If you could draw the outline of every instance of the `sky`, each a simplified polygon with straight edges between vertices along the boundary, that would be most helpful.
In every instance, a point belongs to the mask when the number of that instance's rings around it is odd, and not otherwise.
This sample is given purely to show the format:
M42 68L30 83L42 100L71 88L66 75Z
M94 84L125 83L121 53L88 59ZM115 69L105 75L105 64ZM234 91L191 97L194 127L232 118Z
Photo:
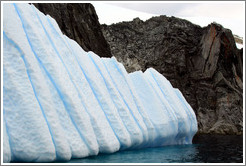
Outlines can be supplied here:
M152 2L154 1L136 2L125 2L92 2L95 8L99 18L99 23L109 25L113 23L116 23L124 21L130 21L137 17L144 21L154 16L165 15L169 16L173 16L185 19L190 21L203 27L213 22L216 22L220 24L224 27L232 30L233 34L243 37L245 29L245 2L226 1L224 2L220 1L216 2L181 2L172 2L160 1Z

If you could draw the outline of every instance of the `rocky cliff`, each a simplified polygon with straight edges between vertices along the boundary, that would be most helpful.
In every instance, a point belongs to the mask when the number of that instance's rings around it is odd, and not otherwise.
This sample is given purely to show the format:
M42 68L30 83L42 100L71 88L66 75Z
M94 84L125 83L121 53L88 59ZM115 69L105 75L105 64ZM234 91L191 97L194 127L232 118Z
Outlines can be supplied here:
M102 33L99 21L96 12L92 4L86 3L34 3L35 6L42 12L49 15L55 19L63 33L70 38L75 40L84 50L88 51L92 51L102 57L111 57L111 54L109 46L104 37Z
M118 60L124 64L129 73L138 70L143 71L150 67L154 68L164 75L171 82L173 86L180 89L189 103L193 108L197 116L199 131L201 133L241 134L243 130L243 85L242 81L243 77L243 51L236 48L235 41L231 31L216 23L213 23L203 28L193 24L185 20L173 17L160 16L152 18L144 22L137 18L130 22L124 22L111 25L102 25L103 33L110 46L111 52Z
M138 70L145 70L149 67L153 67L169 79L173 86L180 89L196 113L198 121L199 133L206 133L233 134L241 134L243 129L243 101L242 90L243 86L242 82L243 76L243 51L236 48L235 41L230 30L226 29L215 23L213 23L203 28L184 20L173 17L160 16L152 18L144 22L137 18L130 22L124 22L108 26L103 24L100 28L97 15L94 8L91 4L45 4L33 4L43 13L51 15L58 23L63 33L76 41L86 50L93 51L102 57L115 56L126 68L130 72Z

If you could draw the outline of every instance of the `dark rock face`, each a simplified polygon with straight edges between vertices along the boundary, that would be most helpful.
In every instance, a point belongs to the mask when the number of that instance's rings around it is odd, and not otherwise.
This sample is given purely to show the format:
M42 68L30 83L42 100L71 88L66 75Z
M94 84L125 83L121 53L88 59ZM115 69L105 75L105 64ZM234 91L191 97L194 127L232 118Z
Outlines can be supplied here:
M48 14L56 20L62 32L70 38L75 40L85 51L92 51L102 57L111 57L111 54L109 46L104 37L102 33L99 21L96 12L94 8L91 4L87 3L77 3L79 4L73 3L34 3L35 7L45 14Z
M242 134L243 128L243 85L242 81L243 75L243 51L236 48L235 41L231 31L215 23L210 24L206 27L202 28L187 21L173 17L160 16L152 18L144 22L137 18L130 22L124 22L108 26L102 25L103 33L110 46L111 52L118 60L124 64L128 72L139 70L145 71L149 67L153 67L166 77L171 82L174 87L179 88L196 113L198 122L199 133L237 134Z

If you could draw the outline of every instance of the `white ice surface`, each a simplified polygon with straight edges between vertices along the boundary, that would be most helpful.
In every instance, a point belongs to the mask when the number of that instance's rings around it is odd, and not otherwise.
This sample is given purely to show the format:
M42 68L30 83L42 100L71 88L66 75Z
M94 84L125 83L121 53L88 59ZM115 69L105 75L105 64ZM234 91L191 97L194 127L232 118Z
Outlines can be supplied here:
M4 148L3 154L4 152L3 157L3 162L6 163L10 162L11 160L11 153L8 134L7 131L5 121L3 121L3 150Z
M101 58L92 52L86 52L74 41L63 35L54 19L39 12L33 5L17 3L17 4L5 3L3 7L3 122L3 162L15 161L36 162L49 162L57 160L69 160L73 158L80 158L101 153L112 153L120 150L159 146L174 144L189 144L197 130L197 122L194 112L178 89L174 89L167 79L153 69L149 69L145 72L136 72L128 74L122 64L118 63L115 58Z

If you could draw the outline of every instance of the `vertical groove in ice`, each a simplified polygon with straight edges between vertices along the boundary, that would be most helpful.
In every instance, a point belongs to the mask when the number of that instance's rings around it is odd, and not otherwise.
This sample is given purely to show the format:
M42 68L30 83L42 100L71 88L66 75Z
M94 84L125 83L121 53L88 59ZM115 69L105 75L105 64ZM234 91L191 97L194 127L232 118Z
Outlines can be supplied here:
M139 123L142 123L141 128L144 134L145 138L145 140L148 140L155 135L153 130L152 129L152 125L153 125L146 113L146 112L142 106L141 101L140 103L138 99L137 101L137 97L135 92L133 92L134 90L133 86L128 78L127 78L128 76L122 64L118 63L116 59L114 57L109 60L116 69L123 79L123 80L126 85L127 90L130 92L129 97L130 95L133 102L133 106L137 109L133 109L136 110L135 114L138 115L140 115L138 119Z
M184 109L180 106L179 100L177 100L176 95L170 83L163 77L156 76L161 74L157 73L154 69L148 69L148 72L150 72L153 78L160 88L163 94L170 104L175 112L176 115L178 119L178 133L176 137L176 139L180 145L181 144L186 143L187 132L188 134L189 132L190 126L187 124L189 123L187 119L187 117L188 115L184 113ZM176 108L173 107L175 106ZM174 103L175 101L175 105Z
M104 113L104 117L101 116L103 115L97 115L99 114L94 112L95 108L88 110L91 106L88 105L91 103L84 103L89 101L84 96L85 94L84 94L79 87L79 85L81 86L85 85L87 86L83 88L85 88L89 86L89 84L87 80L84 82L80 82L83 80L77 79L79 77L76 77L72 76L77 74L73 72L75 70L71 70L73 73L70 74L70 79L74 81L74 85L79 94L82 103L85 108L86 111L90 117L91 121L92 124L93 122L93 128L95 133L97 137L98 144L100 145L99 148L100 152L113 152L117 150L118 150L118 142L114 139L118 138L113 136L116 134L112 135L110 129L106 132L101 130L102 126L106 126L111 125L107 120L107 122L102 119L100 120L102 121L97 121L98 117L104 118L107 118L105 114ZM83 70L74 52L66 38L61 37L61 33L57 32L57 30L51 22L51 21L53 21L48 18L47 19L49 25L53 31L62 42L63 40L62 44L70 51L73 56L69 57L74 57L76 62L74 64L78 66L80 70L83 74ZM110 142L106 142L105 138L111 135L111 140ZM92 91L93 96L90 95L90 97L96 97ZM94 102L93 108L94 107L96 107ZM71 61L68 59L66 59L66 61ZM86 94L88 96L90 94ZM112 132L113 130L111 126ZM78 72L78 69L77 71L74 72ZM83 76L85 77L84 73ZM92 100L94 99L89 99Z
M67 66L64 62L60 54L54 44L51 38L43 24L40 18L35 10L33 10L35 13L43 29L51 44L53 49L54 49L56 54L59 58L59 59L62 63L65 68L68 75L71 81L71 82L78 93L78 88L75 84L69 71ZM86 140L84 136L83 135L83 139L86 143L86 144L90 150L92 150L89 144L87 138ZM85 107L83 102L81 102L83 106L83 107L87 114L88 114L87 109L86 111L86 107ZM52 25L49 21L48 19L48 21L50 26L52 26ZM81 100L81 97L79 93L78 94L78 95Z
M116 91L115 88L110 81L105 78L106 76L109 80L111 78L107 76L108 72L105 71L103 75L102 72L98 64L97 65L93 57L92 53L90 53L89 56L91 60L97 69L103 79L104 82L110 95L111 99L116 107L119 113L123 123L127 130L131 135L131 140L133 145L135 146L139 146L143 142L142 137L142 131L140 131L141 129L135 118L135 115L134 117L131 111L131 116L129 116L129 106L128 109L123 107L124 106L119 95L117 95L117 92L119 92L118 88L116 93ZM136 130L135 124L136 123L138 127ZM135 123L133 123L132 120L133 118ZM100 66L103 67L105 66ZM140 130L137 130L138 129Z
M163 107L168 111L169 115L169 118L171 125L172 123L174 134L177 134L178 127L178 123L177 118L173 111L173 110L170 105L167 101L165 97L164 97L160 88L158 84L156 84L156 83L153 79L152 75L148 75L150 74L147 69L146 73L145 71L144 74L144 75L147 81L150 86L154 91L157 96L161 102ZM170 144L172 144L171 142Z
M3 30L3 35L5 39L9 41L9 43L11 43L19 52L24 63L26 70L27 75L31 85L32 89L34 93L34 95L38 103L41 110L43 116L48 127L52 140L53 143L55 148L56 155L57 157L56 143L55 143L53 135L51 129L50 125L45 114L42 106L38 97L34 86L29 73L27 63L25 59L24 55L21 50L16 44L16 43L7 37L7 36ZM18 14L19 16L18 10L16 9ZM16 6L14 7L16 8Z
M11 157L11 142L9 138L9 134L8 129L5 118L6 114L5 116L5 111L3 108L3 146L2 148L4 149L3 154L3 162L6 163L10 162L12 158L13 161L13 157ZM3 89L4 91L4 86Z
M107 65L104 63L106 63L106 59L102 59L102 62L110 77L117 90L119 93L125 104L131 113L133 117L137 123L143 134L145 140L144 140L145 142L148 141L148 136L145 136L149 133L146 134L145 130L144 132L144 127L140 126L141 121L140 120L136 118L136 111L134 116L133 110L132 110L129 105L131 105L129 102L129 104L127 103L125 98L122 93L119 89L120 88L116 83L112 76L112 75L109 70Z
M102 74L100 70L93 60L90 58L97 70L101 76L108 91L109 91L109 89L108 85L105 80L105 79ZM123 120L121 119L124 125L128 132L129 132L129 131L126 126ZM113 100L114 105L115 103L111 96L110 95L112 102ZM115 133L118 139L119 141L119 139L116 133ZM115 132L115 131L114 130L114 132Z
M105 67L105 68L107 71L111 79L117 90L124 102L127 107L130 111L130 112L132 115L134 119L138 125L140 129L141 129L141 128L138 123L135 116L133 115L132 110L129 106L121 92L120 92L118 87L117 89L117 85L111 75L104 62L103 60L102 62Z
M84 76L85 77L87 82L88 82L91 89L96 99L100 106L100 107L102 110L108 122L116 137L119 142L120 142L120 140L117 134L111 124L107 114L105 112L102 106L100 101L97 96L97 95L94 90L88 78L87 77L87 76L84 70L78 60L74 53L73 53L76 59L76 60L79 65L80 69L82 72ZM71 48L70 44L68 42L68 44L70 47ZM73 50L71 51L73 52Z
M91 91L92 95L90 100L93 100L95 97L95 99L94 103L90 101L89 102L87 105L91 112L91 114L98 115L98 117L94 118L94 124L95 130L98 130L97 134L99 141L100 147L101 152L112 152L118 150L119 150L120 144L119 139L116 134L109 120L107 115L100 104L99 100L98 100L96 95L90 85L88 79L86 79L83 68L82 68L80 63L69 42L65 37L64 39L72 53L75 58L80 70L85 78L85 82L87 83L89 89L86 89L90 91ZM102 125L103 125L106 127L111 127L109 128L108 128L107 132L103 131L101 131L103 126L99 126ZM100 140L101 139L107 139L105 138L109 136L111 136L111 141L107 142L108 140ZM101 119L98 124L98 122L96 118L100 118ZM99 108L95 108L98 104ZM100 114L102 110L102 114L99 115L99 112ZM113 132L113 136L111 132L111 130ZM109 146L115 146L114 148ZM104 119L104 118L106 118L106 122ZM88 93L85 95L89 95ZM86 100L85 97L84 100Z
M11 142L12 155L16 159L22 160L33 161L40 158L41 159L44 152L49 156L44 157L49 160L52 160L56 157L52 155L55 154L54 144L52 142L51 136L46 123L42 115L41 111L33 92L30 82L26 73L26 69L23 61L19 52L7 41L5 35L4 51L5 53L3 70L4 72L4 93L3 102L6 107L4 107L4 117L8 129L10 144ZM38 144L42 144L47 147L42 148L37 151ZM31 149L23 148L28 145L34 146ZM12 50L12 54L6 51L6 49ZM21 82L17 81L19 77L23 81ZM30 139L30 137L35 130L35 134ZM29 110L27 106L34 110ZM31 103L27 101L31 99ZM12 64L13 67L8 65ZM27 136L28 140L25 140ZM18 152L21 150L21 153ZM49 149L47 152L47 148ZM30 158L28 157L33 156Z

